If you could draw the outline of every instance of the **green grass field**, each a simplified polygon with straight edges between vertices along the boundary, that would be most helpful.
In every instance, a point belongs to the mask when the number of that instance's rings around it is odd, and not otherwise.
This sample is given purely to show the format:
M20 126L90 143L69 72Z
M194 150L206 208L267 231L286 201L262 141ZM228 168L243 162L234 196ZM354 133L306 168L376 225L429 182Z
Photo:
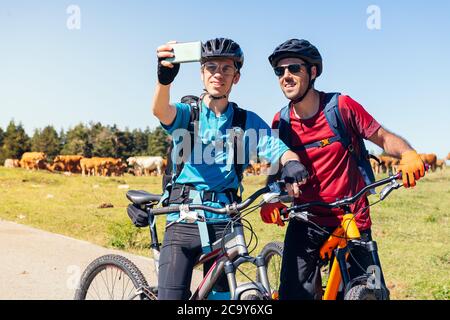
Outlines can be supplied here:
M70 176L40 172L30 172L20 169L8 169L0 167L0 218L80 239L104 246L117 248L144 255L150 255L148 244L148 228L138 229L131 224L126 213L127 200L125 194L127 190L120 186L128 185L130 189L140 189L158 193L161 187L161 177L140 177L128 176L115 178ZM428 174L416 187L410 190L400 189L392 194L388 199L372 207L373 232L379 246L380 256L392 299L450 299L450 230L449 226L450 208L450 170ZM258 236L259 243L254 253L258 252L268 242L283 239L285 228L262 223L256 211L247 217ZM246 190L244 197L263 185L265 177L245 177L244 184ZM161 241L163 237L164 218L158 218L158 229ZM103 209L97 208L104 203L110 203L115 207Z

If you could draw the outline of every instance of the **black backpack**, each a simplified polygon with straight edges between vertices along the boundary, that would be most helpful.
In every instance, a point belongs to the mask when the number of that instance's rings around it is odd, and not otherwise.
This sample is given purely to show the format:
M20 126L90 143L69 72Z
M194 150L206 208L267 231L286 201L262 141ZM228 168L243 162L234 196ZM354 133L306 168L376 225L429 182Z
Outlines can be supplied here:
M290 109L289 105L285 106L280 112L279 130L280 134L280 139L293 151L303 150L311 148L323 147L334 142L339 141L345 149L348 149L356 164L367 186L375 181L375 177L370 164L370 157L372 157L367 150L362 138L357 138L358 150L355 150L345 124L338 107L338 99L341 93L327 93L324 111L325 116L329 126L334 134L331 138L296 147L293 147L291 141L292 136L290 131L291 127L290 120Z
M190 119L187 130L190 136L191 142L191 150L184 155L181 150L180 155L183 159L183 161L175 166L175 173L174 170L174 166L172 160L172 153L174 146L174 142L171 143L168 149L167 160L167 166L164 173L162 182L163 192L164 192L169 184L173 184L181 172L194 147L195 135L196 137L198 126L194 124L199 121L200 111L200 107L199 105L201 100L199 97L192 95L188 95L181 98L181 102L191 105ZM247 115L246 110L239 108L235 103L231 102L234 112L233 110L232 128L240 128L244 133ZM244 142L236 134L234 137L234 168L240 184L243 178L243 163L239 164L237 158L238 154L237 149Z

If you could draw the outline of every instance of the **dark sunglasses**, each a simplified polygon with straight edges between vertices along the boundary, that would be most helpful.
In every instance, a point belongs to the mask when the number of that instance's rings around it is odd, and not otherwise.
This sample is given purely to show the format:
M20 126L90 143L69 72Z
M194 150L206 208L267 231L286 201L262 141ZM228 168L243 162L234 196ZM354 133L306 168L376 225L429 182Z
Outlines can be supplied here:
M301 68L302 66L306 66L306 64L290 64L286 66L280 66L274 67L274 71L277 76L280 77L284 75L286 67L290 73L297 73L301 72Z

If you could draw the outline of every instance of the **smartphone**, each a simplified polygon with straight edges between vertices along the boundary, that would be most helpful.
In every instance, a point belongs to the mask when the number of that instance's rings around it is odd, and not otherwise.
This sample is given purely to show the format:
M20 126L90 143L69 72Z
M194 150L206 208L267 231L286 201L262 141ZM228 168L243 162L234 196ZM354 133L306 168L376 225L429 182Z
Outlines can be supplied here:
M169 45L173 48L174 57L170 58L166 58L165 60L174 64L178 63L193 62L197 62L201 60L201 41L194 42L177 43Z

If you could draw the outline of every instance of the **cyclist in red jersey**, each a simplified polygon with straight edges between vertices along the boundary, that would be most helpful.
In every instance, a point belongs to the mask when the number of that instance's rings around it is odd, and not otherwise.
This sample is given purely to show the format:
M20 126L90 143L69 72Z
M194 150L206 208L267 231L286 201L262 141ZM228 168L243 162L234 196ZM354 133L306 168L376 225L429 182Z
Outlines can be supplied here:
M280 88L290 101L282 118L283 109L275 115L272 127L278 129L282 120L289 124L280 135L290 149L296 151L309 173L309 178L305 184L301 186L301 195L294 202L324 201L330 202L355 194L367 184L352 153L361 152L362 139L369 140L383 149L387 154L401 159L399 169L403 174L403 183L406 188L415 186L417 180L424 175L424 165L420 157L407 141L384 128L358 103L348 96L321 92L314 88L315 79L322 74L322 58L317 48L305 40L291 39L278 46L270 56L269 60L279 81ZM322 295L320 269L318 264L320 248L328 237L328 233L340 224L343 212L318 209L314 213L318 216L314 220L322 229L297 221L291 221L286 232L281 272L280 299L320 299ZM345 126L345 131L352 148L346 147L341 140L336 138L324 111L333 96L342 121ZM350 209L357 214L356 221L363 239L371 239L371 223L367 197L364 197ZM351 277L358 276L371 264L370 257L365 251L354 249L353 256L358 263L349 257ZM269 204L261 210L262 220L269 223L273 221L270 214L273 208L283 206L280 204Z

